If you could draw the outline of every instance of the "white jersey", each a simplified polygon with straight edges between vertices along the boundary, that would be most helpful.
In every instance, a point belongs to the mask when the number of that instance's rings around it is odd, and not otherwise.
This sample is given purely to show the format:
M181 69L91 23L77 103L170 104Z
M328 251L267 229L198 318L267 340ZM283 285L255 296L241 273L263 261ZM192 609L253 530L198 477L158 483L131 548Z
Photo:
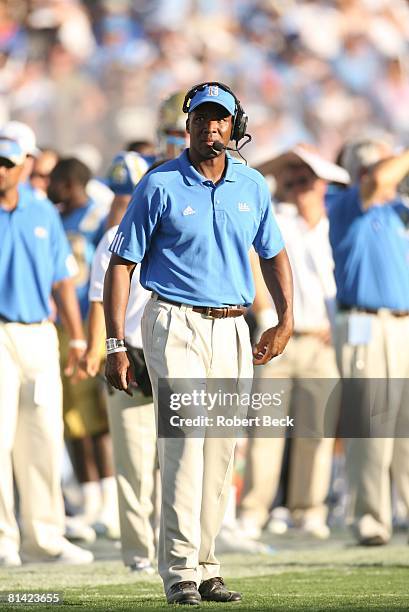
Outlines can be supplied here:
M309 228L304 220L298 213L295 205L280 202L275 208L276 218L284 239L293 274L294 286L294 322L296 331L305 331L326 328L332 321L335 308L335 301L336 289L334 277L334 266L329 239L329 221L324 216L314 228Z
M125 340L132 346L136 348L142 348L141 325L141 319L145 306L151 295L150 292L144 289L139 282L140 266L137 266L133 274L131 283L129 299L125 319ZM103 289L105 274L108 267L111 255L109 247L115 236L118 226L114 226L106 232L97 247L92 264L90 283L89 296L90 302L103 302Z

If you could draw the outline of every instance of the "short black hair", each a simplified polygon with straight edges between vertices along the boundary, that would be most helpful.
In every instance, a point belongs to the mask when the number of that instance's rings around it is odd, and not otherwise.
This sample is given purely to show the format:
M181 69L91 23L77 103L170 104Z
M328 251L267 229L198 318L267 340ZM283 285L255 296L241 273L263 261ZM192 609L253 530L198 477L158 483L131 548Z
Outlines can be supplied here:
M78 159L74 157L69 157L65 158L61 158L57 163L51 173L50 178L56 180L70 181L79 183L85 187L92 177L92 174L88 166Z

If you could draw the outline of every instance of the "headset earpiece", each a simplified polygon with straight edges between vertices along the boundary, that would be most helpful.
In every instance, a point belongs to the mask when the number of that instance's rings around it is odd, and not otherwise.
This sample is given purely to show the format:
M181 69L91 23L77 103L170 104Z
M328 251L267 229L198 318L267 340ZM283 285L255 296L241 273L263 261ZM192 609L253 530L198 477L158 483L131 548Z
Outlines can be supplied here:
M245 137L247 126L248 120L248 116L243 110L239 101L237 101L238 105L234 119L233 127L231 136L231 140L238 141Z

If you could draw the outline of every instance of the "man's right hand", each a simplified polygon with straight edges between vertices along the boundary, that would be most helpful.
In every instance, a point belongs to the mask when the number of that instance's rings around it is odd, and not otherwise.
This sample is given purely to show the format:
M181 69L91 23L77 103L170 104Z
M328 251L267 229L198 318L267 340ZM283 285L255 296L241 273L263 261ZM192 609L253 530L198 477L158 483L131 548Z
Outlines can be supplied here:
M107 356L105 371L106 378L111 385L118 390L125 391L128 395L132 396L132 392L130 388L130 383L134 381L131 365L126 352L113 353Z
M100 368L101 358L101 354L100 350L95 351L97 352L87 350L80 360L79 366L87 375L91 377L95 377L98 373Z

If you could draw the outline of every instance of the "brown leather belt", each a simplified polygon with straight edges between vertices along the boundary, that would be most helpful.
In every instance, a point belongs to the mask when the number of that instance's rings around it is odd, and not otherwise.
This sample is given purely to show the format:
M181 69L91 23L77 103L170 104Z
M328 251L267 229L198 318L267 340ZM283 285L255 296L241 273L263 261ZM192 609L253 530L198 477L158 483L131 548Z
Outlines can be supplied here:
M352 306L347 305L339 303L338 306L338 310L341 312L354 312L370 314L379 314L383 311L387 312L392 316L399 318L409 316L409 311L401 311L386 309L388 308L382 309L374 309L362 307Z
M14 321L7 318L2 315L0 315L0 322L8 324L13 323L13 324L26 325L38 325L43 323L45 321L30 322L18 321Z
M247 309L246 307L239 305L233 305L231 306L218 307L194 306L192 308L193 311L204 315L209 317L218 319L223 318L229 318L238 317L244 315ZM182 306L183 304L179 302L173 301L156 294L158 300L177 306Z

